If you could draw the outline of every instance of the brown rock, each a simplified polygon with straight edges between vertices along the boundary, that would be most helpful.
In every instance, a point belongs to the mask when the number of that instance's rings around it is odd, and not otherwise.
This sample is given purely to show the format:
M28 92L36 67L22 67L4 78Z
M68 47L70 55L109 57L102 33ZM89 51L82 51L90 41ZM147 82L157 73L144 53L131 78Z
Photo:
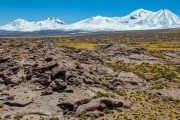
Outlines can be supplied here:
M0 108L3 108L4 104L0 104Z
M155 96L162 99L170 99L168 98L176 99L180 99L180 89L155 89L153 90L149 90L148 92L153 94Z
M44 91L43 90L42 95L49 95L53 94L52 88L50 87L49 87Z
M60 68L56 68L52 70L52 79L61 78L59 79L65 80L65 75L67 71L64 69Z
M0 63L2 63L7 61L11 58L1 57L0 57Z
M61 100L60 99L59 105L64 106L71 106L71 108L76 108L80 105L90 102L92 98L93 97L95 96L93 92L89 90L83 90L78 88L74 88L73 90L73 94L69 94ZM65 109L64 107L63 109Z
M113 72L114 71L106 66L102 65L97 65L97 71L99 75L103 75L112 74Z
M84 115L92 118L97 118L101 117L105 115L103 112L96 110L92 112L88 112Z
M41 64L36 68L33 70L50 70L55 67L59 65L55 62L47 62L49 63L45 63Z
M11 84L16 85L18 85L21 81L22 83L22 78L18 78L18 77L14 75L15 76L12 76L8 78L6 78L4 83L7 85Z
M118 77L119 78L115 79L112 81L111 82L113 86L119 88L117 87L121 87L129 89L138 89L146 86L146 82L141 79L136 75L130 72L121 72Z
M67 83L60 79L57 79L50 84L50 86L54 89L52 90L56 90L65 89L67 87Z
M42 77L38 80L42 85L48 85L52 82L50 78L50 74L49 76L46 75Z
M104 111L102 110L106 108L113 109L116 107L123 107L124 103L118 100L117 100L110 98L100 97L102 98L95 99L90 102L86 104L84 104L78 107L77 112L79 114L84 113L85 111L85 113L89 111L95 110Z

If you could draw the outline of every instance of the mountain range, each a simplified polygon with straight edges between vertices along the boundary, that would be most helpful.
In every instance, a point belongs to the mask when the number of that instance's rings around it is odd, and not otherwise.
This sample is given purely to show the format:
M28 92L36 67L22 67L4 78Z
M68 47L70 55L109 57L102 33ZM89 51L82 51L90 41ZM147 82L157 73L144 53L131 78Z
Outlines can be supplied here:
M160 29L179 28L180 26L180 17L179 17L170 11L166 9L160 10L156 12L154 12L147 10L142 9L138 9L126 16L120 17L107 17L97 16L88 18L71 24L67 24L59 19L53 17L44 19L44 20L36 22L34 21L30 22L23 19L17 19L5 25L1 26L0 27L0 31L22 32L27 32L44 31L50 30L71 31L78 31L89 32L110 31L116 31L137 30L143 30Z

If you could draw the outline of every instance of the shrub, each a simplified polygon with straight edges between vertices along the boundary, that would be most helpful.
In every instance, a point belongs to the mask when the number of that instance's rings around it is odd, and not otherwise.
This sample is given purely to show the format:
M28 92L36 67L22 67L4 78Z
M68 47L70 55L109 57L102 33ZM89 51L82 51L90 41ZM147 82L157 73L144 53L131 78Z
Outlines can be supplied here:
M48 120L59 120L59 118L55 117L53 117Z
M79 118L79 120L86 120L87 118L87 116L85 116L81 115Z
M24 117L22 116L24 115L16 115L15 117L14 115L14 120L19 120Z
M124 108L129 109L131 109L131 106L127 105L124 105Z
M81 102L84 104L86 104L90 102L92 100L90 99L85 99Z
M126 96L127 94L123 88L120 88L117 92L118 95L122 96Z
M113 114L114 112L106 108L107 109L105 109L102 111L106 114Z
M99 90L96 94L96 98L101 97L109 97L109 95L101 92Z
M154 89L164 89L164 86L161 84L156 84L158 85L154 85L150 88L153 90Z
M103 86L107 88L110 88L110 85L106 83L102 83Z
M6 97L6 100L14 100L15 99L14 96L10 96Z
M8 115L4 116L4 118L9 119L11 118L11 115Z

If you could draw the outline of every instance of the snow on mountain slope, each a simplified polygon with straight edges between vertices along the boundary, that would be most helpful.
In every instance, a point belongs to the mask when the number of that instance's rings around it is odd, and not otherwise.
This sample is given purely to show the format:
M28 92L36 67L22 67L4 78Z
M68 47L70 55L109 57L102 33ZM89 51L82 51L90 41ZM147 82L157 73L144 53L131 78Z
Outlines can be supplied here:
M153 12L148 10L140 9L139 9L135 11L126 16L122 17L107 17L97 16L88 18L69 25L62 21L57 18L51 17L53 18L47 18L41 21L35 22L29 22L25 20L21 19L18 19L5 25L0 27L0 30L17 31L30 31L51 30L62 30L66 31L70 30L79 30L91 32L98 31L109 31L138 30L158 29L175 28L179 28L180 26L180 18L176 15L170 11L166 9L157 11L158 12Z
M12 31L24 31L29 30L27 31L35 30L38 28L35 26L35 22L29 22L23 19L17 19L5 25L0 27L0 29Z
M47 18L42 21L36 22L36 25L42 28L43 29L53 29L58 28L64 25L66 25L66 23L57 18L51 17L52 18Z
M137 9L139 10L136 10L128 15L120 18L124 20L129 20L133 21L133 20L137 21L138 20L142 20L146 18L153 13L152 11L141 9Z
M153 12L148 10L140 9L139 9L135 11L126 16L122 17L104 17L98 16L89 18L75 23L69 26L69 29L85 29L91 31L97 31L101 30L105 31L120 30L141 30L152 29L156 29L173 28L180 27L180 21L179 17L174 14L168 10L161 10L157 12Z
M148 10L140 9L139 9L135 11L126 16L122 17L121 16L120 23L122 23L124 25L128 25L128 27L133 27L137 25L138 25L142 26L143 24L143 20L147 18L149 15L153 14L153 12Z
M144 22L145 23L152 27L154 27L158 25L160 26L169 28L170 27L176 27L180 26L180 21L179 17L170 11L166 9L164 10L159 10L159 11L152 14L145 19Z
M117 26L119 23L119 21L109 17L96 16L96 17L87 18L87 19L77 22L68 26L69 29L74 29L72 30L79 29L94 30L112 30L116 28L117 28Z
M139 9L124 17L105 17L99 16L88 18L84 20L80 21L70 25L69 28L70 29L83 29L96 31L101 30L109 31L110 30L126 30L137 29L135 28L131 28L135 26L135 24L141 20L145 19L146 17L152 13L152 12L147 10L141 9Z
M5 25L0 27L0 30L15 31L33 31L46 30L50 30L59 29L63 26L67 24L66 23L57 18L51 17L53 18L47 18L41 21L36 22L32 21L34 22L29 22L23 19L17 19Z

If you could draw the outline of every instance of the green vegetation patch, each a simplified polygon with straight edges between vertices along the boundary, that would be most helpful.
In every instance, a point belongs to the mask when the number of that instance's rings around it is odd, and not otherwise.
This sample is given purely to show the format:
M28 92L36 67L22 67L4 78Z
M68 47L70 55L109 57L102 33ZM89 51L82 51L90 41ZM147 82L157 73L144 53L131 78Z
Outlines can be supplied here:
M64 46L71 47L79 49L91 48L95 48L97 46L101 45L105 45L107 44L103 44L97 43L98 42L91 40L93 41L88 41L81 40L77 41L56 41L53 43L59 46Z
M146 63L138 65L137 64L121 63L107 63L108 66L112 68L116 71L123 72L121 71L132 72L140 77L144 79L146 79L146 77L145 77L147 74L153 76L152 80L157 80L161 78L164 78L170 81L176 82L180 82L180 70L179 72L180 67L174 64L164 64L166 65L158 64L146 64Z

